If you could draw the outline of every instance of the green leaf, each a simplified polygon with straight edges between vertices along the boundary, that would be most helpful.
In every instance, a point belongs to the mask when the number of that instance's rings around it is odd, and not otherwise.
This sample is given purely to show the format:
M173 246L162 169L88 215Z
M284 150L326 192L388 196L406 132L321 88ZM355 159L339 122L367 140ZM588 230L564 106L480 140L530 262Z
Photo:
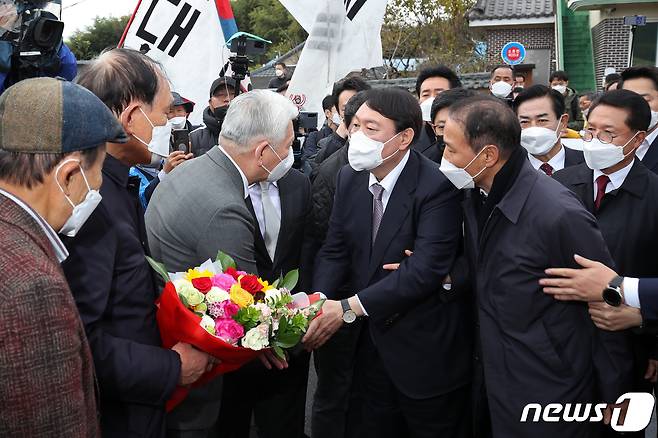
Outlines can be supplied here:
M275 344L283 348L292 348L300 342L302 335L302 330L299 329L294 325L286 317L280 319L278 329L275 338Z
M233 318L234 320L244 327L245 333L255 327L260 323L261 312L257 309L253 307L246 307L239 310L237 314Z
M226 271L227 269L231 267L235 269L237 269L237 267L236 263L232 257L225 253L220 250L217 255L216 260L220 263L222 270L222 271Z
M178 294L178 296L183 305L187 308L190 308L189 303L186 298L182 294Z
M276 289L278 289L278 284L280 283L281 279L277 279L273 284L272 282L272 287Z
M283 360L287 359L283 350L280 346L276 345L273 345L273 350L277 357Z
M281 283L279 288L284 288L290 291L294 289L298 282L299 278L299 270L295 270L291 271L287 274L286 275Z
M146 256L147 261L154 271L160 275L163 279L165 282L169 282L170 278L164 264L156 261L150 257Z

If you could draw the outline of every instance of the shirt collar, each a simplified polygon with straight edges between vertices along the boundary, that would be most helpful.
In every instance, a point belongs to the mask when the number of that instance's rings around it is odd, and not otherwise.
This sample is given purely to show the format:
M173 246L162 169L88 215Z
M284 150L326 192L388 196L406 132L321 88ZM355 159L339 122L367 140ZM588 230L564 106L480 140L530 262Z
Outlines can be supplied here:
M563 146L561 145L559 152L554 156L547 162L553 169L555 171L562 170L565 166L565 158L566 154ZM528 153L528 158L533 167L538 170L544 162L536 158L532 154Z
M388 175L379 182L372 172L369 175L369 188L375 184L381 185L386 192L391 193L405 166L409 158L409 150L407 150L404 156L398 165L394 168L392 170Z
M33 209L19 198L4 190L0 189L0 193L12 201L28 213L39 225L47 237L54 250L56 256L59 263L62 263L69 255L68 251L57 234L47 222Z
M634 163L633 159L628 165L621 169L613 173L607 175L614 190L619 189L623 184L628 175L629 174ZM594 186L596 186L596 179L600 176L605 174L600 170L593 170L593 176Z
M642 160L643 160L650 147L658 137L658 128L655 128L652 132L648 134L643 142L636 151L636 156Z
M219 148L226 156L231 162L238 171L241 177L243 184L243 195L245 199L249 196L249 186L248 181L245 175L242 170L229 154L225 151L221 145L220 144Z

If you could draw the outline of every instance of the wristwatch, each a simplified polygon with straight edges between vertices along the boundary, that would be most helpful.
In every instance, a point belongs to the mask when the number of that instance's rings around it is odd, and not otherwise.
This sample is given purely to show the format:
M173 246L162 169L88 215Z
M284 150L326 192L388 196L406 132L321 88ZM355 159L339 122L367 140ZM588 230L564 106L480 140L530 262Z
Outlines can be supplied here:
M357 318L356 314L355 313L351 308L349 304L348 299L344 299L342 300L341 301L341 305L343 310L343 314L342 318L345 323L350 324L354 322Z
M602 297L605 302L609 305L614 307L618 307L622 304L623 298L621 290L621 286L623 282L624 278L620 276L616 276L602 292Z

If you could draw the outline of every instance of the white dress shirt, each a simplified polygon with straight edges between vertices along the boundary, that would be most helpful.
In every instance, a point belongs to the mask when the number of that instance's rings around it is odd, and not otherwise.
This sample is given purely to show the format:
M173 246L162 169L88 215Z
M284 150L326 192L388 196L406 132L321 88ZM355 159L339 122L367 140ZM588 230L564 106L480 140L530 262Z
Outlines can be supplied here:
M561 146L559 152L555 155L547 162L553 169L554 173L565 168L565 157L566 155L564 146ZM535 169L539 171L544 162L536 158L532 154L528 153L528 158L531 164Z
M248 187L249 194L259 226L262 237L265 238L265 220L262 201L262 189L259 182ZM281 207L279 191L277 182L269 183L269 189L270 197L280 217L282 217L281 212Z
M245 175L241 169L238 165L228 153L220 146L218 146L220 149L228 158L238 171L241 177L243 184L243 196L245 200L249 195L248 182L248 181Z
M18 198L10 193L0 189L0 193L15 203L29 214L39 225L47 237L54 250L56 256L59 263L62 263L69 255L68 251L54 230L41 216L28 205Z
M639 278L635 278L625 277L623 281L623 288L624 300L627 305L633 307L637 308L641 308L640 304L639 293Z
M383 212L385 213L386 208L391 195L398 180L408 161L410 153L406 151L405 155L395 168L379 182L374 174L370 173L369 178L369 191L374 195L372 188L373 185L377 183L383 187L382 200ZM356 298L364 314L368 316L367 312L360 300L357 293Z
M622 186L632 167L634 163L633 159L627 166L617 171L607 175L611 181L607 185L605 191L606 194L610 192L618 189ZM600 170L594 170L593 173L594 190L593 199L596 200L597 194L597 188L596 179L600 176L605 174Z
M658 136L658 128L655 128L652 132L648 134L643 142L636 151L636 156L642 160L643 160L651 145Z

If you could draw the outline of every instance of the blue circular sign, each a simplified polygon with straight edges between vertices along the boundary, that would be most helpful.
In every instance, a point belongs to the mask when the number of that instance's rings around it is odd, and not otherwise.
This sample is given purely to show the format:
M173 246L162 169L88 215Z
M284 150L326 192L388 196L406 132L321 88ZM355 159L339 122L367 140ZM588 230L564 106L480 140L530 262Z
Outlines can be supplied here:
M515 65L520 64L524 61L526 54L526 49L521 43L517 42L507 42L503 47L501 51L501 56L504 62L509 65Z

